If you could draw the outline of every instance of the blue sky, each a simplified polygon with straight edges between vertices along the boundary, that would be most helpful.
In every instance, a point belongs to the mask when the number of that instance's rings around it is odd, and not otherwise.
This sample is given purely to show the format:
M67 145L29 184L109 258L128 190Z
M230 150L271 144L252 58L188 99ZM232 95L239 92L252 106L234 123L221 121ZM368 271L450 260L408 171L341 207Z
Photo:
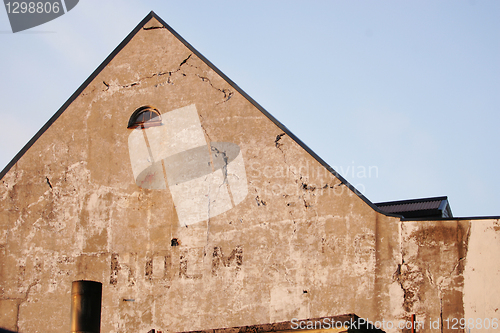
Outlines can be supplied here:
M497 128L500 118L500 2L495 0L473 1L316 1L217 1L82 0L73 10L49 23L13 35L4 9L0 7L0 116L4 123L0 136L0 166L1 170L140 21L153 10L192 45L373 202L447 195L455 216L500 216L500 177L498 173L500 138Z

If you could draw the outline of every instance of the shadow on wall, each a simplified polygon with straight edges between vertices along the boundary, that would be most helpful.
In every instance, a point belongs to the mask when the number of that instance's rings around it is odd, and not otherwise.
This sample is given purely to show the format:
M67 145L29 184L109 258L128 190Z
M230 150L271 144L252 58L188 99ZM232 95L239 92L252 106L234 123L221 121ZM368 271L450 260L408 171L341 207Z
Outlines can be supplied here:
M0 333L16 333L13 331L8 330L1 328L0 328Z

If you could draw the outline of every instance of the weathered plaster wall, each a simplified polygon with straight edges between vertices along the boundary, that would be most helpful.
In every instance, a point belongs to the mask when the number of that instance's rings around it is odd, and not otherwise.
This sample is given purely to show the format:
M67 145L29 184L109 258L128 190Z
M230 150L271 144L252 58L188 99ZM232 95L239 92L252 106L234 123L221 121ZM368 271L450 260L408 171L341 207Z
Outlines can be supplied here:
M499 220L483 220L481 221L472 221L470 237L468 247L468 252L464 274L464 318L475 320L474 324L477 329L482 323L481 331L488 332L497 332L500 327L500 287L499 283L500 279L500 259L498 255L500 252L500 225ZM487 329L489 323L485 319L496 318L499 324L497 329L491 329L493 322L490 323L490 329Z
M1 325L27 332L37 331L64 332L69 326L70 283L78 279L92 279L104 283L102 328L104 332L147 331L152 328L177 331L255 324L287 320L296 317L317 317L350 312L372 317L384 314L384 291L388 286L381 275L394 253L377 234L377 224L395 222L375 212L264 115L172 35L153 20L147 29L142 29L24 155L2 180L1 199L2 243L2 307L9 311ZM187 227L181 224L169 190L147 190L136 185L132 171L127 123L133 111L141 105L153 105L163 113L194 105L207 142L229 142L239 146L244 160L248 191L243 201L228 211ZM346 293L346 282L351 286Z
M0 181L0 327L27 332L66 332L69 328L70 290L72 281L84 278L103 282L102 332L146 332L153 328L164 331L182 331L259 324L301 318L314 318L350 313L372 320L396 321L407 318L411 311L433 316L421 302L433 310L442 299L452 315L464 310L462 304L446 305L459 299L463 281L460 277L465 246L462 241L466 233L462 222L446 222L450 232L434 233L429 230L443 230L437 221L426 227L379 214L342 183L260 111L153 18L113 59ZM229 172L220 184L209 184L206 194L200 186L194 196L207 195L207 211L221 196L215 196L242 176L246 177L246 196L238 203L233 199L231 208L200 222L187 225L179 221L179 207L168 188L152 190L137 185L132 166L128 122L133 111L142 105L153 105L167 118L167 112L194 106L199 117L198 125L207 143L226 142L239 146L245 171ZM407 276L418 270L414 283ZM444 253L450 261L436 261ZM231 170L226 163L222 170Z
M413 313L417 315L419 321L424 321L425 329L430 332L429 321L438 320L442 322L447 319L464 317L462 296L463 290L463 272L466 258L470 224L468 221L416 221L416 222L402 222L402 248L403 260L395 275L404 291L405 296L403 304L404 311L409 314Z
M499 234L498 220L459 220L449 221L418 221L401 223L402 244L401 251L403 260L395 276L404 292L403 308L407 315L415 313L418 321L423 321L425 332L440 330L441 326L431 327L430 322L440 321L444 333L460 330L460 326L466 322L472 332L477 330L492 332L499 330L492 328L494 322L500 323L499 302L500 288L497 283L500 272L500 260L496 257L500 250L498 238ZM490 329L484 328L489 325Z

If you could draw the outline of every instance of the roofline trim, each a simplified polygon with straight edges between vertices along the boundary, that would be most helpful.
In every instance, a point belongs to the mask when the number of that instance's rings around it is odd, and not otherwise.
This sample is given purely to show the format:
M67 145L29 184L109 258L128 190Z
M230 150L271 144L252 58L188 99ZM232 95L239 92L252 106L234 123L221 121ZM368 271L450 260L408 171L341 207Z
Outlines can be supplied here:
M424 202L431 201L439 201L448 200L447 196L442 196L438 197L433 197L423 198L413 199L409 199L394 201L389 201L376 203L374 204L378 206L381 205L383 206L388 205L400 205L407 204Z

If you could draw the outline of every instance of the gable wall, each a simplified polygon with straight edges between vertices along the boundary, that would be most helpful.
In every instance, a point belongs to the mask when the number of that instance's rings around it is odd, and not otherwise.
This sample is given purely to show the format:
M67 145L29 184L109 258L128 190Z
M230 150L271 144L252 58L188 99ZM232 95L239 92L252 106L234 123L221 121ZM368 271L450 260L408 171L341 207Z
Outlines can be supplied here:
M71 282L82 278L103 282L102 332L119 332L159 330L180 331L259 324L301 318L314 318L349 313L373 320L402 320L415 309L407 306L409 295L397 273L407 253L401 239L406 235L399 219L378 213L338 179L166 29L154 19L145 26L153 29L141 29L4 176L0 189L1 326L19 331L62 332L68 330ZM237 145L241 150L244 172L228 173L228 182L217 185L206 194L210 200L218 200L226 185L233 189L232 208L200 222L186 225L180 212L194 195L186 194L181 202L174 200L174 190L142 188L136 184L131 158L130 137L132 130L126 128L130 115L141 105L154 105L168 119L168 113L183 108L195 108L204 138L210 143L225 142ZM240 177L246 177L246 187L233 187ZM245 194L241 202L236 203L237 192ZM437 306L433 300L429 305L433 310Z

